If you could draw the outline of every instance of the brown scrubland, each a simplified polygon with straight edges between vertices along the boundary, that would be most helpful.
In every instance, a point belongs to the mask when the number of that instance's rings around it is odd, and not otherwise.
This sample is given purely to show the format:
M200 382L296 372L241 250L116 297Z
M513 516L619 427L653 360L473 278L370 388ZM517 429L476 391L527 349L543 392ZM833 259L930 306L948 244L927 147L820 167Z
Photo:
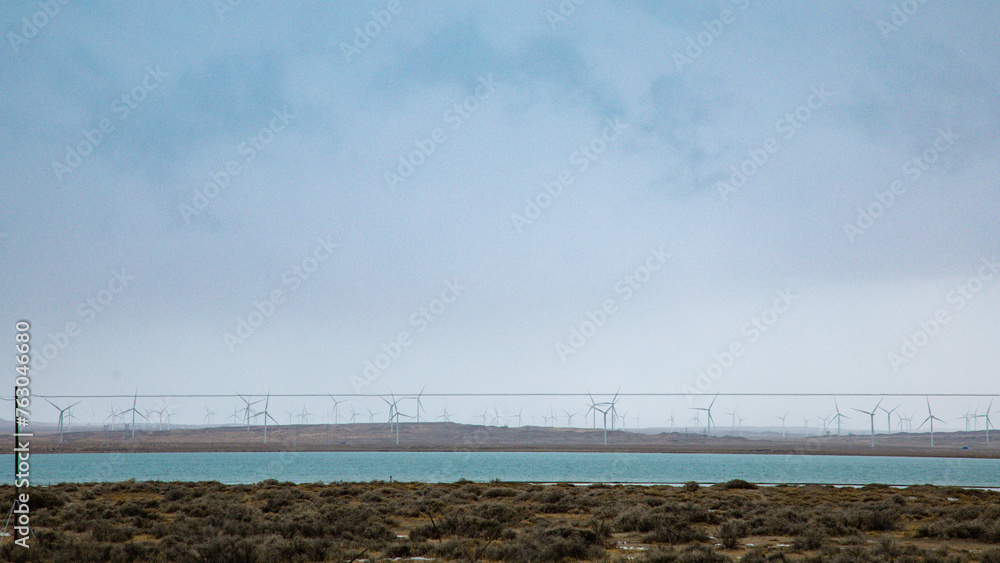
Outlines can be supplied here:
M902 488L874 485L857 488L824 486L759 486L739 480L706 487L691 482L681 486L593 485L459 482L447 484L385 482L293 484L270 480L251 485L226 485L215 482L136 482L65 484L31 489L33 536L29 550L13 546L8 536L0 547L0 559L7 561L83 562L284 562L420 560L455 561L649 561L653 562L876 561L1000 562L1000 492L952 487L917 486ZM0 486L0 499L9 507L15 489Z

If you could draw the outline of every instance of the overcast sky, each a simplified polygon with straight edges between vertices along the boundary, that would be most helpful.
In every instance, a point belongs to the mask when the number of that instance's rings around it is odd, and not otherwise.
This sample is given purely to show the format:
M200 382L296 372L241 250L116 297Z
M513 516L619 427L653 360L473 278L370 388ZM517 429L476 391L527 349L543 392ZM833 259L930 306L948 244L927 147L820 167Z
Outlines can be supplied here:
M256 2L69 2L5 1L0 9L4 40L0 55L0 320L12 348L14 323L32 323L35 394L347 393L486 392L664 392L990 393L996 390L1000 340L1000 202L999 15L995 2L761 2L757 0L573 2ZM771 406L760 402L748 409L767 419ZM649 404L650 424L667 416Z

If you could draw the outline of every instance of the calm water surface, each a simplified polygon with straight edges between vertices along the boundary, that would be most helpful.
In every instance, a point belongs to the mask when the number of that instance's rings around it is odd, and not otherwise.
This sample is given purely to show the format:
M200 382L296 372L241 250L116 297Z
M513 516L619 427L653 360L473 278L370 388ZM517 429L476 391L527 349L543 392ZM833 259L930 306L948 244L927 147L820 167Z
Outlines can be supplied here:
M928 484L985 487L1000 487L1000 460L900 457L776 455L493 452L279 452L275 453L146 453L124 454L40 454L31 456L31 480L33 484L127 480L194 481L216 480L225 483L255 483L269 478L295 482L313 482L390 480L432 482L453 482L463 478L474 481L590 482L681 483L692 480L707 484L738 478L757 483L888 484ZM13 468L13 458L10 454L0 457L7 466Z

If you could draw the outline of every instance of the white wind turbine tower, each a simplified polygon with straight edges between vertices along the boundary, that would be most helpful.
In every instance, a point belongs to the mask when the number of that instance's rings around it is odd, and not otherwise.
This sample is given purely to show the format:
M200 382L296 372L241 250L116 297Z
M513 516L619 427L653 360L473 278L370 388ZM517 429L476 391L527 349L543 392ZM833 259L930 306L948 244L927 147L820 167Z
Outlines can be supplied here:
M444 422L450 422L450 413L448 413L447 406L445 406L442 413L439 417L437 417L438 420L442 420Z
M137 388L134 395L133 404L131 408L125 410L120 413L123 417L127 413L132 412L131 433L131 437L134 438L135 434L135 415L138 414L146 420L146 416L138 411L136 408L137 394Z
M609 406L604 409L600 409L595 403L594 410L600 412L601 412L603 416L604 436L604 445L607 446L607 416L610 411Z
M700 426L700 413L696 412L695 416L687 422L695 422L695 428L701 427ZM689 433L688 432L688 428L686 425L685 430L685 434Z
M50 399L44 398L47 402L59 411L58 427L59 435L59 443L63 443L64 414L71 409L75 405L79 404L79 401L67 407L63 408L59 408L56 404L49 400Z
M898 409L902 405L898 405L892 409L888 410L880 406L880 410L886 412L887 416L887 434L891 434L891 414Z
M984 414L977 415L977 416L985 419L986 437L986 443L989 444L989 430L991 425L991 421L990 416L993 399L992 398Z
M373 412L370 408L366 406L366 410L367 410L369 414L369 418L368 422L370 423L374 423L374 418L377 413Z
M67 432L71 431L71 422L74 420L80 420L72 413L72 407L67 411L66 418L66 428Z
M787 412L782 416L774 416L778 419L782 421L782 438L785 439L786 437L786 419L789 414L789 411L785 411Z
M423 409L421 399L423 393L426 387L426 383L415 398L416 404L416 415L415 420L418 424L420 421L420 414Z
M744 420L744 419L741 415L737 415L738 423L738 436L742 437L742 424Z
M963 419L965 422L965 430L967 433L970 429L970 418L972 417L971 413L967 410L966 414L962 416L956 417L956 419Z
M610 407L610 411L612 415L612 430L616 429L615 428L615 424L614 417L617 416L616 404L618 399L617 398L620 391L620 388L619 388L610 402L608 403Z
M334 403L333 409L334 413L334 423L339 425L340 421L340 415L339 404L346 402L342 400L339 401L331 395L328 395Z
M486 427L486 420L488 416L488 408L485 408L483 414L479 415L475 415L474 414L473 419L479 418L482 420L481 425L482 426Z
M572 417L580 413L578 412L571 413L565 409L562 409L566 416L567 420L567 425L568 427L572 427Z
M806 436L810 436L809 429L809 423L811 419L810 419L803 415L800 415L803 421Z
M603 415L604 435L604 445L607 445L607 419L609 412L613 417L617 416L615 408L618 393L617 391L611 402L595 402L589 392L587 393L591 401L588 407L588 414L592 411L594 412L595 426L596 428L596 413L599 412ZM614 422L612 419L612 429Z
M597 411L596 406L598 406L588 390L588 396L591 402L588 404L588 408L584 416L585 417L593 412L592 423L592 428L596 429L596 417Z
M731 417L731 431L736 433L737 419L738 415L737 410L738 412L738 406L730 413Z
M833 417L836 419L838 432L838 437L842 436L841 435L841 419L846 418L851 418L839 412L839 406L835 400L835 405L836 413Z
M267 442L267 433L268 419L274 422L275 425L279 424L277 420L274 419L272 415L271 416L268 409L269 407L269 390L265 400L265 406L262 414L264 418L263 432L263 436L264 444L268 443Z
M206 412L206 416L203 420L203 424L208 423L206 424L211 425L212 421L212 416L213 416L218 413L214 412L216 411L211 411L207 405L205 407Z
M710 430L714 420L711 414L711 409L718 396L717 394L710 403L708 407L692 407L693 410L700 411L706 411L707 415L706 426L706 437L710 437Z
M925 397L926 402L927 400L928 413L928 417L918 427L918 431L926 423L930 422L930 426L931 448L934 444L934 427L933 423L935 419L943 424L945 422L939 418L935 417L932 413L931 408L929 402L929 398Z
M884 398L884 396L870 412L855 408L853 409L862 413L870 415L871 429L871 447L874 448L875 446L875 441L874 418L875 414Z
M263 400L251 401L238 393L236 393L239 398L244 401L245 405L243 412L243 419L246 425L247 431L248 433L250 431L251 417L252 406L260 402L263 402ZM252 399L252 396L247 396Z
M305 425L309 424L308 419L312 414L307 409L305 405L303 405L300 415L301 424Z
M354 410L353 405L350 408L351 415L350 420L351 424L355 423L357 417L359 413L358 413Z
M404 416L408 418L414 418L403 414L399 411L398 404L404 397L397 399L391 394L392 399L391 403L383 397L381 397L390 407L390 414L389 418L390 424L390 434L392 430L393 420L395 419L396 443L397 447L399 443L399 436L400 426L399 417Z

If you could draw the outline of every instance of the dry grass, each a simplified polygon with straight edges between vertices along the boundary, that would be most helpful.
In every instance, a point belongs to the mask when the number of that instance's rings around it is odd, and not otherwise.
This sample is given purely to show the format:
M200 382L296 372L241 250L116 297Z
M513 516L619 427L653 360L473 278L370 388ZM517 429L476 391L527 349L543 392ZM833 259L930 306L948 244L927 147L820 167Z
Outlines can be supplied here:
M600 485L589 486L459 482L450 484L384 483L290 484L270 480L254 485L224 485L214 482L192 483L135 482L61 485L32 490L33 525L37 536L30 551L13 547L8 540L0 549L0 560L62 562L132 561L295 562L405 559L418 557L444 561L870 561L1000 561L1000 493L956 488L924 486L899 489L875 485L855 489L820 486L757 487L741 480L707 487ZM14 489L0 486L0 499L9 504Z

